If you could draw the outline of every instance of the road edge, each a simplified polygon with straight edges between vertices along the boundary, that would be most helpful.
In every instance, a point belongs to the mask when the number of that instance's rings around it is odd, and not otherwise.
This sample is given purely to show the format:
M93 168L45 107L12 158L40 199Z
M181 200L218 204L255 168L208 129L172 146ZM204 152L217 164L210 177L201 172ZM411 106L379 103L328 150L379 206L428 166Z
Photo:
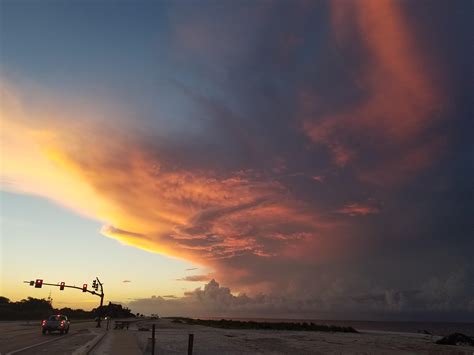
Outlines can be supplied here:
M96 337L85 344L78 349L73 352L72 355L87 355L91 353L107 334L107 332L98 333Z

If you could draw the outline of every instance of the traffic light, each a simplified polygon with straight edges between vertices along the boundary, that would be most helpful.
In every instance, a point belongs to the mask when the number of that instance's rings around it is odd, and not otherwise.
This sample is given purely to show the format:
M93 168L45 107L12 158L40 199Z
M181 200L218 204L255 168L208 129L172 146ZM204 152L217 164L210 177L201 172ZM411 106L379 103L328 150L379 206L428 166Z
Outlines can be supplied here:
M95 280L93 280L92 287L93 289L97 289L98 288L97 281Z
M35 286L35 288L42 288L43 280L41 279L36 279Z
M29 284L30 286L34 286L35 285L35 281L30 281Z
M61 282L60 285L60 289L61 291L64 290L65 286L65 282Z
M82 290L83 292L87 292L87 284L83 284Z

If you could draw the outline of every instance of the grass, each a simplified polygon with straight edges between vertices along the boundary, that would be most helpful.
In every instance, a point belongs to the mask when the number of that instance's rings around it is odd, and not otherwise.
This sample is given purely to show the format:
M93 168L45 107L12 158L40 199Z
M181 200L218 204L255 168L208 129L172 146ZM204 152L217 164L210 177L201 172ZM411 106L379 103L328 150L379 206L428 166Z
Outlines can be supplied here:
M355 333L359 333L353 327L347 326L322 325L318 324L303 322L262 322L250 321L228 320L224 319L218 320L208 320L196 319L181 317L167 317L172 320L173 323L177 323L195 325L199 325L218 328L229 329L253 329L276 330L307 331L334 332Z

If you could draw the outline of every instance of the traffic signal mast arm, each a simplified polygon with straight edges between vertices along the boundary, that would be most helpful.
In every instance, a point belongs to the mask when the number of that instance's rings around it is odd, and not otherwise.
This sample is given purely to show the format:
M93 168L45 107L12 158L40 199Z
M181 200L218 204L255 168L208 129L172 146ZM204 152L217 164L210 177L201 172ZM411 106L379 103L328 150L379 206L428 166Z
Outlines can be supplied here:
M103 299L103 288L101 283L99 282L100 287L101 285L101 293L99 293L95 291L86 290L84 291L83 287L73 286L67 285L63 285L64 288L72 288L80 290L84 292L87 292L100 297ZM42 285L52 286L59 287L62 285L60 284L54 284L50 283L42 282ZM31 281L24 281L24 283L27 283L31 285Z

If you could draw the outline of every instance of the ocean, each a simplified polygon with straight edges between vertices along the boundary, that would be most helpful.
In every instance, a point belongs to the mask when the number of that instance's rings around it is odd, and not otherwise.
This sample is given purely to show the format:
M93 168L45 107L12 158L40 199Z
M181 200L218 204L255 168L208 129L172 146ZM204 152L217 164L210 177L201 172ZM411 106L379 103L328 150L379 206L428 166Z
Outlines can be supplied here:
M439 335L444 336L456 332L462 333L474 337L474 323L466 322L441 322L393 321L364 321L342 320L328 320L306 319L278 319L256 318L244 318L226 317L223 319L228 319L244 321L269 322L312 322L316 324L321 324L341 326L350 326L359 331L384 331L410 333L420 333L426 331L435 335ZM200 319L208 319L219 320L219 317L212 317L202 318Z

